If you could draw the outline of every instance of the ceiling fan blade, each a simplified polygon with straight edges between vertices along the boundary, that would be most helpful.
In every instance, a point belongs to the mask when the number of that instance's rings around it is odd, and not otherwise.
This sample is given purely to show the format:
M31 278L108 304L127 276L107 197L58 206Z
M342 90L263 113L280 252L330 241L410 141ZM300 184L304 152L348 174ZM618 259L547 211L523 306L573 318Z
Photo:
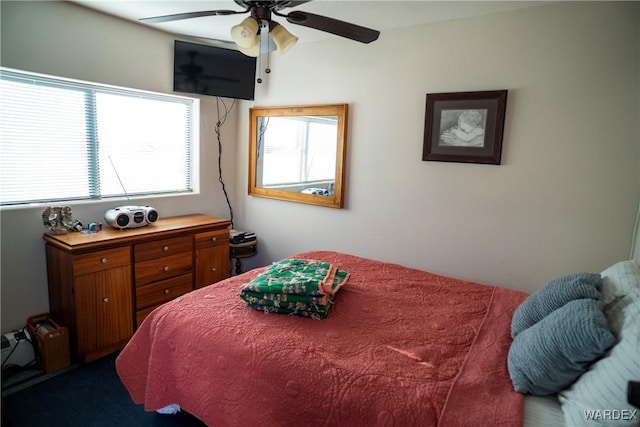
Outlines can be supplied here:
M293 11L286 15L287 22L308 27L323 31L347 38L364 43L370 43L378 39L380 32L369 28L327 17L306 12L298 11Z
M191 12L160 16L155 17L143 18L139 19L140 21L150 23L157 23L201 17L213 16L228 15L246 13L250 11L248 9L243 11L225 10L215 10L209 11Z
M291 8L299 6L299 5L307 3L312 0L287 0L283 1L278 1L274 8L276 10L281 10L287 8Z

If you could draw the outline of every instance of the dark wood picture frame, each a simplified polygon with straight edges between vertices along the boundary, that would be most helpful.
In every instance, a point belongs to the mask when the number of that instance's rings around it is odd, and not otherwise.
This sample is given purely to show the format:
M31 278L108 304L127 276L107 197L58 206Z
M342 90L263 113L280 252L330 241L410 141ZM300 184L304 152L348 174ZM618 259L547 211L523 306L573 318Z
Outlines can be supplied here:
M492 164L500 165L501 160L502 146L507 96L507 90L443 93L427 94L426 99L425 125L422 161L436 161Z

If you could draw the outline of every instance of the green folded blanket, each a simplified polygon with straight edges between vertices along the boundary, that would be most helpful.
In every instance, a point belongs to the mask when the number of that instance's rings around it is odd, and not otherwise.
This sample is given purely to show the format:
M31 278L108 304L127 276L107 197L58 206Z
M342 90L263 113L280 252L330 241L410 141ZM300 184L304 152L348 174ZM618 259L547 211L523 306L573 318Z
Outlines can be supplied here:
M347 280L349 275L346 271L340 270L328 263L315 260L285 259L271 265L261 274L242 287L240 297L252 308L266 312L297 315L315 318L325 318L332 303L335 293Z

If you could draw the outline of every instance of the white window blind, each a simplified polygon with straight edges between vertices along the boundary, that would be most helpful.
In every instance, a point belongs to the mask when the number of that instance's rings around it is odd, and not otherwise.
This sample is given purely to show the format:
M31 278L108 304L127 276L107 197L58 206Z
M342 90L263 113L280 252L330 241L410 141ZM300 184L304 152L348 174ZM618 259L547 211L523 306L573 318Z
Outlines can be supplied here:
M0 204L7 205L93 199L122 196L127 192L129 196L192 192L193 188L192 168L194 105L197 101L189 98L112 87L4 69L0 69Z

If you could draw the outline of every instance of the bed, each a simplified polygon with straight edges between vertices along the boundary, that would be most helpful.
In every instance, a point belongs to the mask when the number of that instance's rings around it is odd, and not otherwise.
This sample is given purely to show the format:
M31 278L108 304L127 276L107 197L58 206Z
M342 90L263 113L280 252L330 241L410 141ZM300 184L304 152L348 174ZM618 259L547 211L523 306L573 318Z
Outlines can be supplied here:
M348 278L335 294L325 318L317 319L297 315L277 314L249 307L238 295L243 286L264 274L267 267L256 269L187 294L156 309L144 321L116 360L117 372L135 402L151 412L177 406L211 426L290 425L337 426L519 426L562 425L564 418L559 394L531 398L515 391L507 361L512 345L512 316L529 296L523 292L450 278L398 265L331 251L311 251L289 257L293 260L319 260L348 273ZM637 285L640 296L640 268Z

